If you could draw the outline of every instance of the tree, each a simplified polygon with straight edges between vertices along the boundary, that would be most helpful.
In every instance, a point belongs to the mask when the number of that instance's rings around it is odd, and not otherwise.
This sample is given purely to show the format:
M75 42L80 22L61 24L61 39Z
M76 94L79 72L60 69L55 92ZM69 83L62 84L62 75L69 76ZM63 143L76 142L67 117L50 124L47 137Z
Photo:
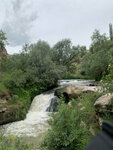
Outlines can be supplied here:
M109 25L109 31L110 39L112 42L113 38L113 28L111 22Z
M60 41L55 44L53 48L53 61L57 62L56 63L56 64L61 65L65 65L66 62L70 59L72 52L72 44L70 40L71 39L64 39Z
M104 34L100 34L99 30L95 29L95 31L93 33L92 38L91 36L92 42L90 49L91 52L94 53L100 50L100 48L103 44L103 43L107 41L108 37L107 39L105 32Z
M2 49L8 44L7 37L6 37L4 32L1 30L0 31L0 48Z

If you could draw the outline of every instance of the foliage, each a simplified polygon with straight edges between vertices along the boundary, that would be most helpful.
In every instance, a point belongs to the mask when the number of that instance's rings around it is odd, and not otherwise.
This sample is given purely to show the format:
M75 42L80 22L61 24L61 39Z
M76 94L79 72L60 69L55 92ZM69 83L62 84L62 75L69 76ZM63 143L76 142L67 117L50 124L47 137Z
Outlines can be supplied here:
M79 97L75 103L75 101L73 102L75 106L76 110L77 108L80 114L80 119L81 117L82 122L84 122L84 125L85 123L88 129L92 128L96 133L97 131L99 127L98 128L98 123L95 116L95 110L94 105L95 101L103 94L101 94L97 92L97 93L90 94L89 92L89 94L85 94Z
M101 82L101 86L104 87L102 88L106 90L106 92L111 93L113 92L113 62L111 59L111 62L108 66L107 70L108 74L106 75L107 74L103 75L103 77L101 81L99 82Z
M95 31L93 33L92 38L91 36L92 42L90 49L91 52L94 53L100 50L100 49L103 44L107 39L106 34L105 33L101 35L99 31L100 30L95 29Z
M85 74L92 77L93 78L97 80L100 80L102 78L103 74L108 74L107 68L109 63L110 63L110 61L113 56L113 41L108 40L108 38L104 35L106 34L101 35L97 29L93 34L92 39L92 43L90 48L90 52L85 55L82 60L81 67L81 72L85 72L83 73Z
M0 31L0 47L2 50L5 46L6 44L7 46L8 42L4 32L1 30Z
M57 81L63 73L65 69L61 66L61 67L57 65L52 61L51 54L50 46L45 42L43 41L38 41L36 44L32 44L23 48L26 50L22 51L22 53L14 55L11 57L7 59L3 59L0 65L0 69L2 73L2 81L5 85L8 89L9 88L14 91L15 90L19 88L28 88L32 86L34 86L40 89L41 87L45 89L56 85Z
M80 45L76 46L73 46L71 40L69 39L64 39L58 42L54 45L52 53L53 58L53 62L54 60L56 64L60 65L67 66L73 63L73 59L74 61L76 57L77 59L78 55L79 55L83 56L86 50L86 47L84 46L78 46Z
M27 144L25 144L25 143L22 139L14 137L14 136L9 135L8 137L4 137L3 135L0 135L0 149L3 150L30 150L34 148L33 145Z
M58 112L57 114L53 114L51 119L49 120L49 124L51 127L51 128L48 132L44 139L44 141L42 145L42 147L46 147L47 149L56 150L77 150L83 150L90 139L91 137L91 135L87 127L81 124L82 122L83 116L82 118L82 113L80 110L76 109L75 108L75 103L72 102L72 107L74 108L71 108L67 105L62 102L60 102L60 104L58 107Z
M111 22L109 25L109 30L110 40L113 40L113 28Z

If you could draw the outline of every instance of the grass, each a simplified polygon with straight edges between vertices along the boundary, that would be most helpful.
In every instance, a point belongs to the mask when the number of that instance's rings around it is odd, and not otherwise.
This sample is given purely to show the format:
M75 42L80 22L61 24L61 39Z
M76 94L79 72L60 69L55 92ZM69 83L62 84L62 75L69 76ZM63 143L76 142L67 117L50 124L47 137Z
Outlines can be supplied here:
M18 138L11 135L7 136L9 137L5 137L2 135L0 135L0 150L34 150L34 145L30 144L25 144L24 140L22 138Z

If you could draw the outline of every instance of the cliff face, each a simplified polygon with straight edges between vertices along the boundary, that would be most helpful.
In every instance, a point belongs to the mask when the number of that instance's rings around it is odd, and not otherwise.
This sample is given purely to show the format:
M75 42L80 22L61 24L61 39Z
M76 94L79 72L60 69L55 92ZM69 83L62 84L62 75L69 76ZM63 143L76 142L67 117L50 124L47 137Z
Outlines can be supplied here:
M0 47L0 61L3 59L1 58L8 57L8 54L6 49L5 48L1 49Z

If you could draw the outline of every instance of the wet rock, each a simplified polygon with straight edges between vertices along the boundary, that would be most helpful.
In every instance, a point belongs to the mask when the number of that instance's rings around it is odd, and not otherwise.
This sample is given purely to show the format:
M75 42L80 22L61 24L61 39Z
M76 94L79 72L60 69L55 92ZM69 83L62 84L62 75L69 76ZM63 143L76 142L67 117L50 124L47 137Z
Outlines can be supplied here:
M96 86L92 86L78 85L71 85L73 86L63 87L59 88L55 90L55 95L59 97L61 97L63 94L65 98L68 99L76 98L80 96L84 93L93 93L97 91L97 90Z
M51 99L51 101L50 105L47 109L46 111L49 112L57 112L58 110L57 109L58 101L58 97L56 95L55 97Z
M23 108L21 107L23 106L9 107L11 106L7 107L9 106L5 107L3 104L2 107L0 109L0 125L2 125L6 123L8 123L19 120L19 119L23 119L22 118L21 114L18 114L18 110Z

